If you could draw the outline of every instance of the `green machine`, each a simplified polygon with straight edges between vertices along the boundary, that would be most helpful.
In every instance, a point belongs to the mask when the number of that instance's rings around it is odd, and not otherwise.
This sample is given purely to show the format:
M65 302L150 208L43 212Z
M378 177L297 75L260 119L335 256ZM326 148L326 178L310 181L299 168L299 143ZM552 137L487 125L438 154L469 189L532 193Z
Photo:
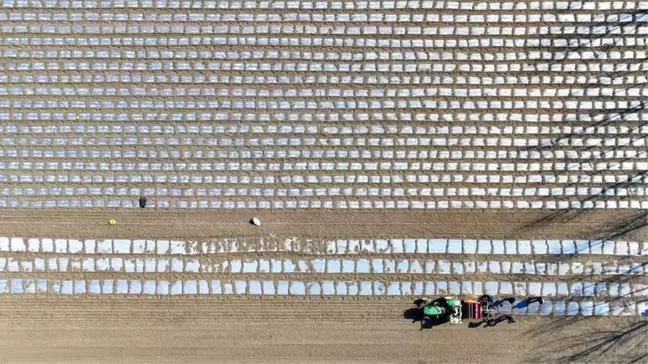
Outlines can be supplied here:
M424 319L432 319L446 321L452 324L462 324L462 308L461 301L455 297L444 297L433 301L428 298L422 298L419 302L419 309L422 309Z

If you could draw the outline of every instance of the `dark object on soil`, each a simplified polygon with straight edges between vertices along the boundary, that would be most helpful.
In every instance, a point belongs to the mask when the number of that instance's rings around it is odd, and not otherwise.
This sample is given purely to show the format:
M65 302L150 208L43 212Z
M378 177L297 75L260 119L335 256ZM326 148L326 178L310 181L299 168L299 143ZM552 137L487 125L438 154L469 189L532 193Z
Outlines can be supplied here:
M140 197L139 202L139 207L141 208L145 208L147 203L147 198L145 197Z
M501 322L506 321L510 324L514 323L516 322L514 318L512 316L508 315L502 315L495 318L486 320L486 326L488 327L495 326Z
M538 302L539 304L543 304L544 302L543 297L539 296L533 296L535 297L530 297L526 300L529 304L534 302Z

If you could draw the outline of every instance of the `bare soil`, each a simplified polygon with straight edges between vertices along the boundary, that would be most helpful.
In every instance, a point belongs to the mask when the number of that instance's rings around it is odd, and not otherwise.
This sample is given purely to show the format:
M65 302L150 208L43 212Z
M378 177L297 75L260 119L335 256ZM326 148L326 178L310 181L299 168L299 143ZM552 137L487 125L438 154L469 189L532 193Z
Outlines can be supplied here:
M453 362L472 363L507 363L561 361L584 350L578 344L587 340L585 333L615 328L620 325L630 325L634 320L603 318L568 322L562 327L553 327L562 321L537 318L520 318L516 324L501 324L491 328L443 325L421 331L419 324L403 318L403 311L412 305L403 299L247 298L207 298L179 297L159 299L131 298L75 298L38 299L21 297L3 299L0 303L0 320L3 328L0 332L0 359L4 362L238 362L278 362L423 363Z
M646 212L641 210L576 210L572 211L496 210L467 210L412 212L398 211L298 211L196 211L141 209L133 210L58 210L32 211L22 210L0 211L0 232L7 235L37 237L88 238L154 238L158 239L171 238L188 239L245 236L274 235L293 236L305 238L391 238L398 237L522 239L586 239L619 238L642 240L648 238L647 217ZM257 228L248 222L254 216L259 217L263 225ZM116 225L109 225L110 218L116 220Z

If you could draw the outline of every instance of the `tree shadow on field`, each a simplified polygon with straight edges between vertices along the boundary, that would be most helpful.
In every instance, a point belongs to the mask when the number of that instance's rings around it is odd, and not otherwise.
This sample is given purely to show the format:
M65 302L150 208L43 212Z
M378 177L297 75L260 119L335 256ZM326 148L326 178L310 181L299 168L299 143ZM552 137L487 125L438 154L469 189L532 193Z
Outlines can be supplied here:
M579 233L579 238L590 240L587 251L603 241L625 240L648 241L648 211L634 204L630 206L629 201L645 201L645 188L648 181L648 170L634 163L648 160L645 127L648 123L648 102L646 98L645 66L646 61L644 45L635 43L637 38L645 38L645 29L648 25L648 9L607 10L603 20L585 24L581 21L559 23L561 30L543 37L549 40L567 40L567 46L549 46L541 49L553 58L537 61L537 68L555 67L561 70L567 69L567 64L579 63L571 77L572 84L559 86L570 89L569 94L559 99L578 102L578 109L561 108L553 111L573 115L560 120L560 126L569 126L538 145L530 146L521 151L539 157L542 162L563 163L562 169L555 169L543 176L539 186L551 188L559 177L568 176L560 187L563 192L549 194L544 200L562 202L555 209L524 227L527 234L539 234L552 223L582 223L588 221L589 211L613 207L622 200L629 204L609 211L609 220L601 228ZM538 344L539 352L530 361L540 363L648 363L648 309L637 316L637 303L644 311L648 289L646 275L648 264L644 254L614 256L615 263L634 264L641 268L639 274L618 269L611 274L605 271L571 274L570 278L591 285L601 284L607 289L616 284L619 292L600 292L591 288L561 299L567 301L587 301L606 304L615 317L591 316L555 316L530 330L525 335ZM555 263L569 263L583 257L577 248L573 253L550 255L535 260ZM584 1L573 1L562 14L568 16L581 9ZM566 193L567 189L589 188L586 193ZM590 28L588 32L576 34L567 28ZM613 93L605 94L594 89L614 89ZM621 58L610 57L611 52L621 52ZM591 102L590 106L580 107L583 101ZM617 89L627 90L617 94ZM605 63L605 68L596 68ZM632 95L628 89L635 89Z
M554 187L555 180L564 175L570 177L569 182L561 185L562 193L557 194L553 191L542 200L561 203L551 212L524 227L527 232L537 231L552 223L577 222L587 218L588 211L610 207L606 204L630 200L635 202L642 199L648 176L648 170L639 168L635 163L648 161L648 150L645 146L647 135L644 131L648 121L648 101L641 91L635 95L617 94L616 88L646 90L646 82L638 81L636 77L645 76L646 56L624 55L627 50L644 51L643 46L628 41L641 36L639 29L648 28L648 9L622 9L605 12L604 20L587 23L581 21L560 22L557 31L543 36L543 40L551 41L552 46L543 47L542 51L552 55L550 59L543 58L535 64L535 68L567 65L577 62L580 67L572 72L573 84L560 86L570 87L568 95L560 97L560 101L570 100L579 104L584 101L592 102L592 107L579 107L577 112L568 108L555 108L554 112L566 113L559 126L569 127L538 144L522 148L521 152L534 154L540 161L564 164L563 169L554 169L549 176L543 176L539 187ZM628 236L648 226L648 210L642 210L640 206L633 205L630 213L613 215L609 228L590 233L589 239L610 240ZM584 1L571 2L563 15L570 15L573 10L579 11L583 7ZM590 95L586 91L603 88L615 89L615 93L607 95L602 92ZM580 193L569 195L566 191L588 187L587 196ZM590 28L588 32L576 34L566 29L571 28ZM620 59L610 58L610 52L619 52L624 56ZM612 71L596 68L601 64L611 65ZM555 45L557 40L567 41L562 45ZM623 164L633 164L630 170ZM587 52L593 56L585 57L583 52ZM614 103L613 108L607 103Z
M648 363L648 321L630 317L608 318L602 318L575 316L553 320L548 320L542 329L527 334L548 349L531 360L538 363L558 363L562 364L575 363ZM594 319L601 322L594 323ZM571 335L565 334L571 331Z
M542 326L530 330L525 334L547 349L531 361L541 363L648 363L648 311L647 307L648 286L643 275L622 273L606 276L585 273L574 277L581 281L590 281L582 286L589 285L592 292L594 286L603 283L608 287L612 284L618 285L619 293L610 295L609 292L598 292L585 294L585 287L582 292L561 298L567 302L587 301L605 305L609 311L606 315L598 316L596 308L592 307L587 315L581 311L553 317L544 321ZM648 267L648 262L642 262L641 267Z
M537 230L550 223L574 221L593 209L604 208L609 201L640 200L648 175L648 170L626 169L622 164L643 161L648 158L648 151L642 144L647 136L642 130L648 123L647 112L648 102L641 92L647 86L640 76L645 76L645 63L647 59L642 44L636 45L634 38L641 37L642 32L648 25L648 9L616 9L605 12L603 18L587 23L577 20L570 22L559 22L552 32L543 36L543 44L552 44L541 49L552 56L548 59L543 57L533 66L537 69L556 66L560 69L576 62L579 66L572 73L573 83L559 86L570 88L568 95L559 97L560 101L572 100L580 105L583 101L601 104L576 109L558 108L553 111L567 114L559 126L571 127L560 134L552 134L550 139L540 144L523 148L523 152L532 153L549 162L566 164L567 168L553 171L555 179L564 174L579 173L578 179L561 186L563 190L581 187L591 188L588 195L556 195L553 191L543 200L567 202L568 208L563 204L554 209L551 213L527 225L525 230ZM595 239L613 239L632 233L648 225L648 211L640 211L632 215L617 219L612 228L590 238ZM569 16L583 8L584 1L569 2L568 8L560 11L564 15ZM615 93L618 88L640 90L638 94L629 95ZM589 93L591 89L616 89L613 94ZM622 53L621 59L611 58L610 52ZM602 64L609 66L614 70L597 68ZM569 28L590 30L575 33ZM592 168L587 169L581 168L588 162ZM598 162L605 162L606 166L602 169ZM613 128L616 132L609 133L606 128ZM617 194L619 189L628 194ZM573 208L571 203L576 203L579 208ZM631 50L642 51L637 55ZM614 103L613 109L607 103Z

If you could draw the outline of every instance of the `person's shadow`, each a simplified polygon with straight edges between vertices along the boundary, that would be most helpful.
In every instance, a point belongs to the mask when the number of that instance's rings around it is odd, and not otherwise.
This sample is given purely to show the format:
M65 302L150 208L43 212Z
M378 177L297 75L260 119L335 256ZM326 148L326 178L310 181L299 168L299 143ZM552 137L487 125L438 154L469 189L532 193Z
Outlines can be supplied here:
M485 324L484 328L485 327L493 327L497 325L502 322L506 321L510 324L515 323L515 319L512 316L508 315L502 315L492 320L484 320L477 322L470 322L468 326L470 328L478 328Z

